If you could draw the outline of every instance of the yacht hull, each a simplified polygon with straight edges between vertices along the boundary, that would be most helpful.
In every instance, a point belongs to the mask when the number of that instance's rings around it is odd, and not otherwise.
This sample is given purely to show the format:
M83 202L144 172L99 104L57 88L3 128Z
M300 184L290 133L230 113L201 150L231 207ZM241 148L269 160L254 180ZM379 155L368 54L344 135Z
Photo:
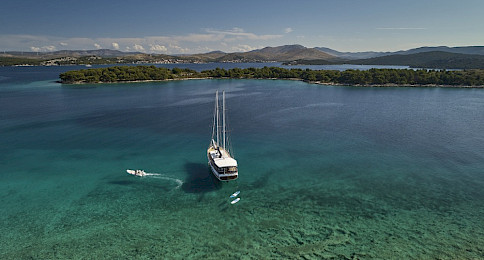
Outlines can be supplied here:
M211 170L212 173L218 180L223 181L229 181L234 180L238 178L238 174L224 174L219 173L210 162L209 163Z
M223 172L223 168L221 169L217 167L210 151L216 150L212 147L210 147L207 151L208 164L209 164L211 172L218 180L223 181L229 181L234 180L238 178L238 171L234 172L226 173Z

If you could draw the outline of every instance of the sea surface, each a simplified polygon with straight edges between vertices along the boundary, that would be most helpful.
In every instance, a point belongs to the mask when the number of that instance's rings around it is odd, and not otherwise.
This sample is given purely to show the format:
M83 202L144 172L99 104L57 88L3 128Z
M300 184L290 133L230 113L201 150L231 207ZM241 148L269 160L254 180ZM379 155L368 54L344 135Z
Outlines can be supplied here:
M484 259L484 90L451 88L372 88L313 85L298 81L268 80L201 80L93 85L62 85L56 82L59 73L81 67L0 67L0 166L0 259L325 259ZM225 90L232 148L239 165L239 180L222 184L211 176L207 163L206 150L210 142L215 90ZM185 65L198 70L217 67L253 66L254 64ZM142 178L126 174L126 169L141 169L154 174ZM238 189L241 200L232 206L229 196Z

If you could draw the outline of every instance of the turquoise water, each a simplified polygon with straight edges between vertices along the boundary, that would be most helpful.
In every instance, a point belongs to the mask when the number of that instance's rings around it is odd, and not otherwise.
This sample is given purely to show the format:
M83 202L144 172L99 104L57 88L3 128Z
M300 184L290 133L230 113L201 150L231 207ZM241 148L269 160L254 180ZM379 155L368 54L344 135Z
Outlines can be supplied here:
M372 259L484 259L484 90L477 89L328 87L293 81L269 80L197 80L174 82L70 86L62 86L54 82L60 72L73 68L0 68L0 132L1 136L0 211L0 259L128 258L221 259L343 258ZM210 140L214 93L217 89L226 90L233 150L239 163L239 180L221 184L210 175L205 152ZM156 175L140 178L126 174L125 169L143 169ZM240 202L231 206L229 195L240 189Z

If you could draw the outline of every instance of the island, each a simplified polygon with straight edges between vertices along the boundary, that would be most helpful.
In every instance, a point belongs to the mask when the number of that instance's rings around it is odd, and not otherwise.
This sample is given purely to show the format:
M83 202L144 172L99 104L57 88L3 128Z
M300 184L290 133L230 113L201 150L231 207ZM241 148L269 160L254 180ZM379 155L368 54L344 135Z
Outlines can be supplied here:
M226 69L218 68L210 70L198 71L185 68L176 68L170 69L161 67L141 65L142 66L119 66L85 69L70 71L60 74L60 82L64 84L88 84L109 83L176 80L193 79L275 79L300 80L312 83L332 85L375 86L419 86L484 87L484 70L459 70L451 71L447 70L407 69L379 69L338 71L334 70L317 70L293 68L289 69L278 67L248 68L240 68Z

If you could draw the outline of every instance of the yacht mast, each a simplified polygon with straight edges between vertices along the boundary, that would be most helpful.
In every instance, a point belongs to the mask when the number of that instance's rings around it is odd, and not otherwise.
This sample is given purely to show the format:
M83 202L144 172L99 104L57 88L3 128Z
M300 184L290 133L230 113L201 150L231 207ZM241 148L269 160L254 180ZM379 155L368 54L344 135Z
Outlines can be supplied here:
M215 138L216 130L216 113L217 107L215 102L214 107L213 117L212 130L212 134L211 141L210 145L216 144L215 143L216 136Z
M216 140L217 146L219 146L219 135L220 137L219 130L220 126L219 125L220 118L219 113L218 102L218 89L216 92L216 100L215 104L216 110L216 135L217 133Z
M223 135L223 149L226 150L226 141L225 134L226 130L225 117L225 91L223 91L223 102L222 106L223 105L222 109L223 113L223 133L222 131Z

